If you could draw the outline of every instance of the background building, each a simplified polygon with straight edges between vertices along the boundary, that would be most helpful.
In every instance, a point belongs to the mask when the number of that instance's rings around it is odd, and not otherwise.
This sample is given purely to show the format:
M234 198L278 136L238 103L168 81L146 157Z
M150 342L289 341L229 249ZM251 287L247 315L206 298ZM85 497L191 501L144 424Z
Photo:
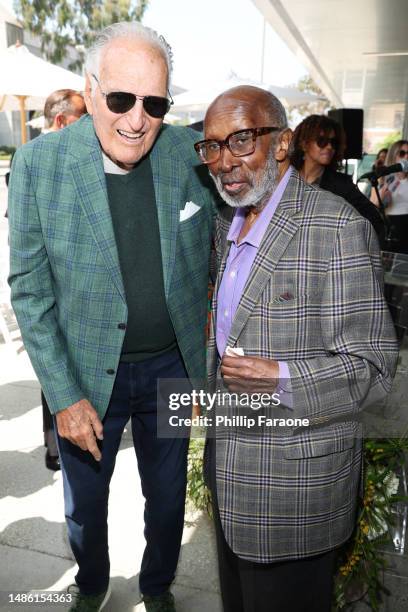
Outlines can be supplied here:
M376 151L378 144L390 133L401 131L408 137L408 110L407 105L408 83L408 21L406 0L308 0L252 0L266 20L301 61L319 86L335 107L363 108L365 116L364 127L364 146L367 151Z

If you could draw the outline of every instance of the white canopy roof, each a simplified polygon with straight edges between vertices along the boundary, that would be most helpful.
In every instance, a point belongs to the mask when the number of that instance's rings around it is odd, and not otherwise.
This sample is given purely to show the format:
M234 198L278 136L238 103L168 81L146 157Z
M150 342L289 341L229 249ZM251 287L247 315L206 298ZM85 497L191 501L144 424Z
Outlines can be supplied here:
M174 106L171 108L176 112L182 112L199 114L203 117L210 103L220 94L228 89L241 85L251 85L263 88L274 94L286 106L297 104L304 104L318 100L318 97L313 95L302 92L293 87L282 87L265 83L261 83L250 79L243 79L234 74L229 78L215 83L209 87L205 86L195 89L189 90L174 97Z
M7 110L20 110L22 117L22 141L25 142L25 119L23 115L26 110L39 110L43 108L45 100L49 94L56 90L68 88L80 91L84 89L85 81L83 77L46 61L32 54L25 46L17 44L10 46L7 50L0 54L0 111Z
M85 82L83 77L44 60L31 53L24 45L12 45L0 54L0 96L6 95L45 98L52 92L59 89L69 88L81 91L84 87Z

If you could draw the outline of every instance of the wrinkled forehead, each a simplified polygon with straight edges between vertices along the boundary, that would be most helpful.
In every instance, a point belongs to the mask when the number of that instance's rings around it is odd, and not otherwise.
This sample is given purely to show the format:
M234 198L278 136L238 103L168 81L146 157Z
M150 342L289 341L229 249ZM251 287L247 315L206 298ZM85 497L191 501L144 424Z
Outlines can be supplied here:
M99 62L99 74L100 78L113 78L118 74L136 74L141 73L152 74L152 78L158 76L167 82L168 78L168 71L166 61L160 49L156 46L145 40L128 38L115 38L101 50Z
M217 99L209 108L206 115L204 123L204 135L206 139L224 140L230 133L243 129L258 127L264 127L270 125L270 120L268 120L266 110L253 99L245 99L225 96Z

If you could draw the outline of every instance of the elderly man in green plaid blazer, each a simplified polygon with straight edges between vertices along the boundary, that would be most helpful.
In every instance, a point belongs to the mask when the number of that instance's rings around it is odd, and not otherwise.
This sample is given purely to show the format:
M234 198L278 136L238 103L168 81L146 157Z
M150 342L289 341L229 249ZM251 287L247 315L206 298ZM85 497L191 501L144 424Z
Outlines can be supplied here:
M183 527L188 439L161 439L157 434L157 379L204 377L208 274L214 203L206 171L198 164L192 145L197 136L192 130L161 125L169 108L168 87L172 53L163 38L139 23L118 23L103 30L88 55L85 99L89 114L64 130L39 138L16 151L10 185L10 228L12 301L26 347L58 427L67 523L70 541L78 565L76 601L72 611L101 610L109 597L109 564L107 530L108 491L122 432L130 417L144 496L146 545L140 575L140 587L147 611L174 611L174 601L169 587L175 575Z
M207 367L211 382L220 377L230 393L245 392L278 392L282 403L277 415L272 405L261 412L250 411L242 399L217 415L221 423L206 447L206 469L213 493L221 585L224 612L330 612L333 568L337 547L351 535L355 522L356 503L361 473L362 434L354 417L371 397L382 397L389 391L398 353L393 326L382 292L382 273L377 240L370 224L342 199L303 182L288 160L291 135L281 103L271 94L255 87L239 87L223 93L210 106L204 122L205 140L195 144L200 159L207 165L221 195L229 206L218 218L215 241L218 256L219 272L214 294ZM238 417L251 417L259 426L251 430ZM293 428L285 419L298 418L299 427Z

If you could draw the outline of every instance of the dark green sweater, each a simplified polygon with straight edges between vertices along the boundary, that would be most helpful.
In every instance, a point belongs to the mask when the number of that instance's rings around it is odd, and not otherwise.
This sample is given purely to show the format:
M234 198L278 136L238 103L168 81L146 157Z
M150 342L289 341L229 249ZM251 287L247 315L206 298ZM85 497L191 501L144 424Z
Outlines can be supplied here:
M128 319L122 351L121 361L134 362L144 360L171 349L176 345L176 339L165 300L159 227L150 159L145 158L129 173L124 175L116 174L106 174L106 179L109 202L128 308Z

